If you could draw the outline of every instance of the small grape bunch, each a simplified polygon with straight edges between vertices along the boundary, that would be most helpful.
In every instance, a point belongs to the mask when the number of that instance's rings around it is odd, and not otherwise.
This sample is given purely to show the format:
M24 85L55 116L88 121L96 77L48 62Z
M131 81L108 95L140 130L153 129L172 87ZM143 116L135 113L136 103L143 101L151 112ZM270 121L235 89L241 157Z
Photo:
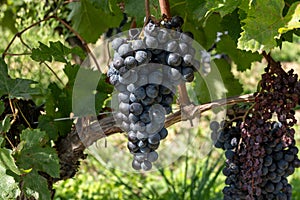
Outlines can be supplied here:
M192 82L194 79L194 73L199 67L199 62L195 58L195 50L192 46L193 38L192 34L188 32L182 32L181 27L183 23L183 18L176 16L169 20L165 20L164 23L155 23L151 20L142 30L136 29L131 29L126 37L117 37L111 42L111 46L114 52L114 56L113 60L110 64L107 74L110 82L118 90L117 111L115 117L117 124L127 133L128 141L127 146L129 150L133 155L132 167L136 170L142 170L146 171L152 169L152 163L158 159L158 154L156 151L160 145L160 141L167 137L168 132L164 124L166 115L171 113L177 85L183 82Z

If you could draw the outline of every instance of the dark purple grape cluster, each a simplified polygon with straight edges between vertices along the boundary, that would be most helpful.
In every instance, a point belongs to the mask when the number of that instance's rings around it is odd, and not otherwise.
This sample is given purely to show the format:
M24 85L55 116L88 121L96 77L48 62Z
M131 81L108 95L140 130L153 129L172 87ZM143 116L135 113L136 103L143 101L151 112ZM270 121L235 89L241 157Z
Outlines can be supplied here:
M110 83L114 85L118 92L118 111L115 115L115 119L120 126L128 135L128 149L134 156L132 167L137 170L141 169L145 171L152 169L152 163L159 159L156 150L160 146L160 141L168 136L168 130L164 127L165 115L172 112L172 106L177 85L183 82L192 82L194 78L194 72L199 66L199 62L194 58L195 54L195 50L192 46L193 39L191 34L178 31L183 23L183 18L175 16L163 28L160 24L156 24L151 21L144 27L142 31L138 29L132 29L126 37L117 37L111 42L111 46L114 51L114 58L110 65L107 73ZM167 26L170 22L171 27Z
M254 103L248 111L241 117L232 117L228 112L228 118L221 130L228 132L234 131L240 137L240 141L235 145L226 145L232 137L221 137L217 138L216 144L221 143L221 145L216 145L216 147L225 149L226 163L223 173L226 177L225 182L227 186L223 189L224 199L243 199L247 200L262 199L292 199L292 188L286 179L289 175L293 174L296 168L300 167L300 161L298 157L298 150L294 136L296 131L292 128L296 123L294 108L299 104L300 94L300 82L297 75L292 70L287 73L278 64L267 67L260 83L261 89L257 92ZM214 133L219 124L216 122L212 122L211 127Z

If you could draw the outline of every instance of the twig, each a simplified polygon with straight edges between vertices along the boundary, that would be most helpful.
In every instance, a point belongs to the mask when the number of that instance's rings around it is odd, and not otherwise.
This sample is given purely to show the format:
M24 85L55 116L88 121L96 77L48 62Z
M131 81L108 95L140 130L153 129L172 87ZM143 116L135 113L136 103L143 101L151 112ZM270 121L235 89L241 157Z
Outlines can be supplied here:
M101 72L101 69L97 60L95 56L90 49L85 41L80 35L80 34L71 27L68 23L56 16L54 16L54 18L64 25L67 29L68 29L80 40L86 51L91 57L93 60L99 72Z
M6 56L18 56L31 55L31 53L29 52L25 52L23 53L6 53Z
M19 38L22 44L30 50L31 50L31 46L30 48L28 44L27 46L27 42L26 44L22 37L23 36L19 35Z
M54 75L63 86L64 84L64 83L58 76L54 70L44 61L40 63L43 64L54 74Z
M44 22L52 18L54 18L54 16L49 16L32 24L21 31L15 34L11 41L10 41L8 45L4 51L2 55L3 60L4 59L6 55L6 54L13 43L17 37L20 37L23 33L36 26L43 22Z

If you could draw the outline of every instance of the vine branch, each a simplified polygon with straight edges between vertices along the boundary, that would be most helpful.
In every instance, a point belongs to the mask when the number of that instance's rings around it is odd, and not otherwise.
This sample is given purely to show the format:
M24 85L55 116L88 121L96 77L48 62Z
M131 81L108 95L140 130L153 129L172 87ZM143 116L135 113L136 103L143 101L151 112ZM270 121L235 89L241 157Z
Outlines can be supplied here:
M205 104L196 106L192 104L184 106L178 111L170 115L166 119L165 126L166 128L178 122L200 117L202 113L212 109L213 108L240 103L254 102L255 98L251 93L246 95L238 96L227 98L221 99ZM82 127L81 130L77 130L77 132L82 139L84 144L88 146L92 144L96 141L102 138L112 135L116 133L121 133L124 131L118 127L115 122L113 115L99 120L99 123L89 123L86 127ZM84 139L85 134L88 138ZM81 131L84 130L84 132Z

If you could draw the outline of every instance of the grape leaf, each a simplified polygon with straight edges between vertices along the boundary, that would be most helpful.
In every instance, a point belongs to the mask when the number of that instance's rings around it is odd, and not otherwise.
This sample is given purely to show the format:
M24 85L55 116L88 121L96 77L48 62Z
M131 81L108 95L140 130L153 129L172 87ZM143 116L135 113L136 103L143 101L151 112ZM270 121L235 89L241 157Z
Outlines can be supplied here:
M300 27L299 20L299 3L295 3L290 9L288 13L284 18L282 15L283 9L285 4L283 0L273 1L255 0L250 6L246 1L239 6L244 10L247 15L247 17L242 21L245 25L242 27L243 31L238 41L238 48L245 50L251 50L252 52L259 51L265 51L269 52L273 48L277 46L276 38L277 40L280 36L280 34L288 31L295 28Z
M37 83L31 80L25 79L16 78L18 79L13 79L8 76L8 70L7 65L4 60L0 57L0 77L1 75L0 84L0 96L4 95L8 95L8 98L23 98L27 99L31 97L31 95L35 94L39 94L39 92L38 88L31 88L31 84L35 84Z
M107 13L99 7L94 6L95 1L85 0L81 0L81 1L68 4L69 9L72 9L67 19L72 21L72 27L88 42L94 43L100 36L104 32L111 27L118 27L119 24L122 18L121 12ZM100 3L96 5L101 5Z
M286 22L284 27L279 28L278 32L281 34L282 34L294 29L300 28L300 1L293 3L290 7L286 16L285 15L285 20Z
M4 148L0 148L0 172L6 172L6 170L9 170L13 172L18 175L21 175L21 173L17 166L16 165L13 157L12 156L12 150L11 150Z
M238 49L237 50L236 43L228 36L223 36L220 41L217 45L217 51L220 53L224 53L228 55L234 62L237 66L237 69L240 71L245 71L246 69L250 69L251 67L252 62L261 60L262 58L262 56L257 53L253 53Z
M41 147L46 145L49 140L46 133L37 129L29 130L31 129L27 129L23 130L21 135L20 136L21 141L24 141L23 147L26 148L32 148L36 146L40 146Z
M11 119L10 120L11 116L10 115L6 115L2 122L1 121L0 128L0 132L2 132L6 133L10 130L11 124L10 125Z
M145 15L145 2L143 1L130 0L126 0L124 1L125 5L125 12L130 16L135 17L138 24L139 24L143 23Z
M17 195L19 194L19 190L18 185L13 177L8 174L9 171L14 173L16 175L20 175L21 173L17 166L16 165L13 157L12 156L12 150L11 150L4 148L0 148L0 195L0 199L16 199ZM1 146L1 141L0 144Z
M16 156L17 161L18 165L24 169L28 169L32 168L34 170L46 172L48 174L53 177L59 177L60 166L58 156L54 148L47 145L48 141L48 138L46 133L37 129L32 130L28 129L22 131L22 133L20 137L22 142L22 148L18 148L19 150Z
M241 1L242 0L229 0L225 1L223 0L219 0L209 1L209 0L206 2L206 6L210 13L211 12L219 12L221 16L222 17L223 17L228 14L233 12L239 5Z
M84 58L84 54L82 50L79 48L73 48L71 49L65 46L59 41L54 42L50 41L50 43L49 47L46 45L40 42L39 43L39 47L37 48L33 48L32 51L31 58L36 61L40 62L43 61L47 61L52 62L52 60L58 61L59 62L68 63L66 56L72 53L73 53L81 57L82 58Z
M49 189L48 190L47 180L43 177L40 175L39 175L37 171L34 170L24 176L23 177L23 181L24 185L23 186L25 190L25 192L28 197L35 196L35 193L38 193L38 198L35 199L51 200L51 195Z
M41 130L46 132L49 137L50 140L56 141L59 135L59 130L57 126L57 124L54 120L54 118L47 115L40 115L38 121L38 128L42 129Z

